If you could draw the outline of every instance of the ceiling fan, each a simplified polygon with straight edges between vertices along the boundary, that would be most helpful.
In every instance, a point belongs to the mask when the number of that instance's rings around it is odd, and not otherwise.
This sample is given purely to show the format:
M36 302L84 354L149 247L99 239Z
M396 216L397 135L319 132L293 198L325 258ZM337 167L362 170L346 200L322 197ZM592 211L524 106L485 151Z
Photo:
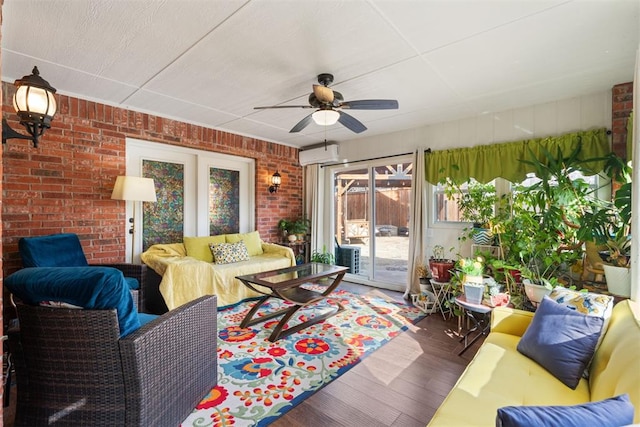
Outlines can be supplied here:
M361 133L367 129L361 122L352 116L341 110L346 109L375 110L394 109L398 109L398 104L397 100L373 99L367 100L345 101L342 94L329 88L334 79L333 75L328 73L322 73L317 76L319 85L313 85L313 91L309 96L309 105L282 105L259 107L254 107L254 109L293 108L315 108L316 111L308 115L295 125L290 131L290 133L298 132L305 128L312 120L318 124L326 126L335 124L337 121L355 133Z

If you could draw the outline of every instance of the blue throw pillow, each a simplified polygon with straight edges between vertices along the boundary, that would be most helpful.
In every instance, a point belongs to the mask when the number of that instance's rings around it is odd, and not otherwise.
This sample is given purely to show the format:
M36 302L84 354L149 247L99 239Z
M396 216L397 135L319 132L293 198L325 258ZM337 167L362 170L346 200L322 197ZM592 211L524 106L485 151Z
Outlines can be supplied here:
M129 288L121 271L110 267L34 267L20 270L7 277L4 282L6 287L26 304L37 305L44 301L57 301L88 309L116 309L121 337L125 336L139 328L140 324Z
M496 423L496 427L590 427L594 426L603 427L619 427L628 425L633 423L634 413L634 408L629 399L629 395L625 394L616 397L600 401L571 406L511 406L498 409Z
M585 368L592 358L605 321L599 317L589 316L575 311L553 301L545 295L530 324L517 346L517 350L538 363L564 384L572 389L576 388Z
M71 233L57 234L33 237L21 238L18 243L20 253L24 267L80 267L89 266L85 256L78 235Z

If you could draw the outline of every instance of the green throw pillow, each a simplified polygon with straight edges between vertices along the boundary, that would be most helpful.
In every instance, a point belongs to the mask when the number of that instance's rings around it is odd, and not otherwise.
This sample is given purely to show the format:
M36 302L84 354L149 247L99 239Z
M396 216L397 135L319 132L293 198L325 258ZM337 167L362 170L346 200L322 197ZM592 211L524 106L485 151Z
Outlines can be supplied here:
M210 249L216 264L227 264L247 260L250 258L245 244L242 240L235 243L229 243L211 244Z
M262 242L258 231L255 231L247 233L226 234L226 243L235 243L241 240L244 241L248 252L249 256L254 256L263 254L262 246Z
M210 263L214 262L213 256L209 246L212 244L216 244L225 243L226 241L225 235L220 235L218 236L188 237L184 237L183 241L187 255L196 259Z

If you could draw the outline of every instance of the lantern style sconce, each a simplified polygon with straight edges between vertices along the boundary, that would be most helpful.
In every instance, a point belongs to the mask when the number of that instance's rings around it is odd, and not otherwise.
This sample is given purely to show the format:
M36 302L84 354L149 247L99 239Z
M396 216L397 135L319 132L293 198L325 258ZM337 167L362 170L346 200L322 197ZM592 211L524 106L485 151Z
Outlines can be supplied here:
M2 143L5 144L7 139L27 139L33 142L34 147L38 147L38 139L43 134L44 130L50 128L52 120L56 112L57 106L54 96L56 89L49 85L49 83L40 77L38 68L34 67L31 75L25 76L21 79L16 80L14 84L17 88L13 100L14 108L20 119L20 123L24 126L29 134L29 136L21 134L12 129L4 118L2 121Z
M269 193L273 193L277 192L279 187L280 187L281 181L281 175L276 171L271 178L271 184L272 184L269 188Z

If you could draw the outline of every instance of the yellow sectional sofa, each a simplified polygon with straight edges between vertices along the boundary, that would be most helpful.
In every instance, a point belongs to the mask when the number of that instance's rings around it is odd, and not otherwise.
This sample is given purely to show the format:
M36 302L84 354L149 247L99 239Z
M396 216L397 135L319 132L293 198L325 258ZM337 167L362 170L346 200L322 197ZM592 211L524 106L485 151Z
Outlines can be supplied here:
M508 406L575 405L598 401L627 393L635 409L634 423L640 423L640 307L636 301L624 300L615 305L608 323L588 369L588 378L581 378L575 390L566 386L536 362L517 351L518 343L532 321L534 313L499 307L492 310L491 331L475 356L435 414L428 426L496 426L497 409Z
M295 256L291 248L261 241L257 232L201 237L185 237L183 243L163 244L154 245L140 255L142 260L148 266L147 289L146 312L160 314L205 295L217 295L219 307L235 304L245 299L260 296L237 280L236 276L288 267L296 265ZM242 239L248 251L248 259L236 262L220 263L215 261L210 248L210 244L228 244L236 243Z

